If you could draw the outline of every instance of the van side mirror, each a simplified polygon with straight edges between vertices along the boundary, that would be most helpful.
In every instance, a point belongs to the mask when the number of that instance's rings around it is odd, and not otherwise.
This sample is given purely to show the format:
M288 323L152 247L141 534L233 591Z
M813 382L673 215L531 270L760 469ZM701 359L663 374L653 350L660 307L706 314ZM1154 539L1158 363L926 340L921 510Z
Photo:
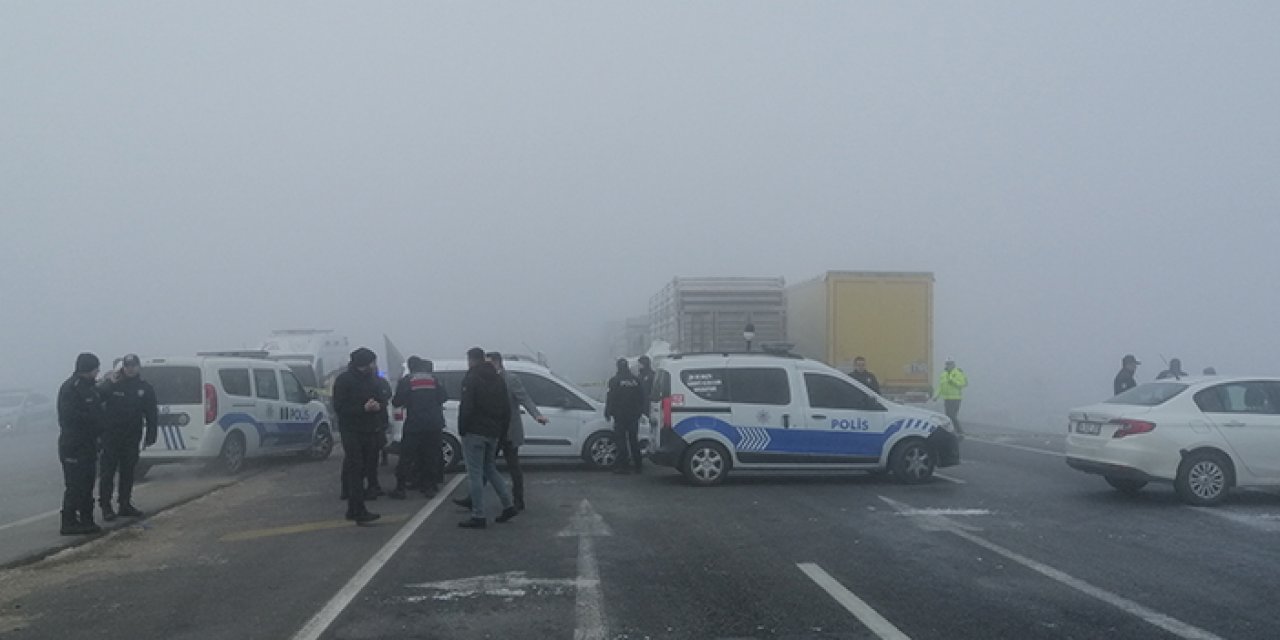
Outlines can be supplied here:
M319 393L314 389L309 389L307 392L307 396L310 401L316 401L320 399Z

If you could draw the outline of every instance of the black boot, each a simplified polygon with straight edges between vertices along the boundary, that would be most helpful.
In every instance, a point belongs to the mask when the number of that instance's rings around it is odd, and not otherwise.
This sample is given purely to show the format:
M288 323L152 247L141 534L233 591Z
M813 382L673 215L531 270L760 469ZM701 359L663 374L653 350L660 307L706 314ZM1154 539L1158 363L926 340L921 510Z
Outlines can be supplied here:
M141 518L144 514L129 502L123 502L120 507L119 512L119 516L133 518Z
M454 504L460 507L469 509L472 507L472 503L469 497L467 498L456 498L452 500Z
M79 535L87 533L81 526L77 514L69 511L61 511L61 522L60 535Z
M79 520L82 533L91 534L101 533L102 529L95 522L92 508L90 510L80 512L80 516Z
M458 523L458 526L462 528L475 529L485 529L487 525L485 518L474 518L474 517Z
M517 509L513 506L503 510L502 514L496 518L496 522L501 523L505 523L515 517L518 513Z
M109 502L102 502L101 507L104 522L111 522L117 520L117 514Z

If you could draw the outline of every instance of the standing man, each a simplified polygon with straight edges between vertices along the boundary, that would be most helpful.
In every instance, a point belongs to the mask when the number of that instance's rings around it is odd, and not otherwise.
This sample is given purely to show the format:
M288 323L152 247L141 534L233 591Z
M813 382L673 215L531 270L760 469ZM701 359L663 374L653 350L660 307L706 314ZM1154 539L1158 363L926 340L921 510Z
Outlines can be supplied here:
M1155 380L1162 380L1172 378L1176 380L1190 375L1182 370L1182 364L1179 358L1172 358L1168 364L1168 368L1157 376Z
M638 359L639 369L637 376L640 380L643 397L647 403L652 398L652 392L656 377L656 373L652 367L651 359L646 354Z
M388 463L388 455L386 449L388 434L390 430L390 417L388 409L394 393L389 382L377 373L375 365L375 379L378 391L377 399L382 408L378 413L379 427L379 432L376 444L375 458L385 467ZM368 487L366 495L366 500L374 500L385 494L381 486L379 476L379 465L375 464L367 469L367 479Z
M508 429L505 437L500 440L499 449L503 456L512 479L513 496L515 508L519 511L525 510L523 475L519 459L519 447L523 445L525 437L521 412L522 407L540 425L548 424L548 420L540 411L525 389L519 378L505 369L502 355L498 352L489 352L485 356L497 371L507 387L509 403L511 412Z
M606 399L605 418L613 420L615 439L618 451L618 456L613 473L629 474L633 464L637 473L642 472L642 455L638 440L638 424L640 416L644 413L645 398L642 393L641 381L632 373L626 358L621 358L616 361L617 373L609 380Z
M348 499L346 518L362 525L377 520L380 516L367 510L365 503L365 480L371 467L376 470L378 462L377 438L381 435L382 422L378 414L386 411L379 399L382 393L376 371L376 354L362 346L351 353L348 368L335 379L333 399L335 410L339 417L340 432L344 451L342 474L344 491Z
M1137 367L1141 364L1133 354L1127 354L1122 359L1122 367L1115 377L1113 384L1113 389L1114 395L1118 395L1136 386L1135 375Z
M402 377L398 383L392 402L395 407L407 409L401 439L399 459L396 470L396 488L388 495L394 499L406 499L405 487L412 482L429 498L434 497L443 478L441 444L442 432L445 427L443 405L448 399L446 390L433 374L433 362L412 355L407 361L409 375Z
M961 369L956 366L954 360L947 360L940 378L938 393L935 397L943 400L946 415L950 418L958 434L963 435L963 431L958 416L964 389L967 385L967 377Z
M498 442L509 429L511 408L508 389L494 366L486 360L484 350L476 346L467 352L469 370L463 379L458 418L458 430L463 439L462 446L468 477L472 518L458 523L462 528L483 529L487 524L483 490L486 482L490 483L498 494L503 510L496 522L504 523L517 515L511 494L495 463Z
M862 356L857 356L854 361L854 371L850 373L850 376L872 391L877 395L881 394L880 386L877 377L866 368L866 359Z
M60 534L65 535L98 534L101 530L94 521L93 496L99 437L103 431L104 415L101 397L95 385L100 363L93 353L81 353L77 358L73 375L62 384L59 390L57 404L60 433L58 441L58 451L64 475L65 488L62 506Z
M158 410L154 388L141 377L141 363L136 353L123 357L120 370L112 372L97 388L105 403L105 427L101 444L101 474L99 480L99 501L104 521L111 522L119 516L136 518L144 515L132 503L131 499L134 482L134 472L139 458L140 444L151 446L157 440ZM118 513L112 506L113 486L117 472L119 476ZM145 440L142 438L145 424Z

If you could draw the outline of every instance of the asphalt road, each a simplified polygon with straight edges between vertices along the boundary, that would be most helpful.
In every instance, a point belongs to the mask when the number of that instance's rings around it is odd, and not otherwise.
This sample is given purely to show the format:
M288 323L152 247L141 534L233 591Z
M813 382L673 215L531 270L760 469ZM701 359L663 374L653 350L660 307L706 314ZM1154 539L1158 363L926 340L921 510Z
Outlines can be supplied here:
M964 463L927 485L905 486L869 476L790 477L737 475L721 488L688 487L670 470L650 468L644 476L618 476L566 466L540 466L528 471L528 511L508 523L473 532L455 526L467 513L442 500L378 501L371 506L386 517L375 527L356 527L344 522L336 491L338 462L274 464L238 482L73 550L0 574L0 636L20 638L441 638L560 638L591 639L688 638L1280 638L1272 599L1280 582L1280 496L1242 492L1221 509L1183 507L1168 487L1150 488L1134 499L1115 494L1103 481L1066 468L1060 436L980 430L963 445Z

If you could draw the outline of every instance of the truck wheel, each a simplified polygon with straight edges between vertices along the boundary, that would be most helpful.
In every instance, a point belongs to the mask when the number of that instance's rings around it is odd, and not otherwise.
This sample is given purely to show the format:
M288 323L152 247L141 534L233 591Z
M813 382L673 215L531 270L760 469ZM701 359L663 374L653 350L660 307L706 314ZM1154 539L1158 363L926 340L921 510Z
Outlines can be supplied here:
M898 444L891 453L889 464L889 471L897 481L906 484L917 484L925 481L932 477L935 468L936 462L931 450L925 441L918 438L912 438Z
M730 471L732 464L728 453L724 447L714 441L704 440L695 443L689 446L681 461L681 471L687 480L691 483L698 486L712 486L722 483Z

